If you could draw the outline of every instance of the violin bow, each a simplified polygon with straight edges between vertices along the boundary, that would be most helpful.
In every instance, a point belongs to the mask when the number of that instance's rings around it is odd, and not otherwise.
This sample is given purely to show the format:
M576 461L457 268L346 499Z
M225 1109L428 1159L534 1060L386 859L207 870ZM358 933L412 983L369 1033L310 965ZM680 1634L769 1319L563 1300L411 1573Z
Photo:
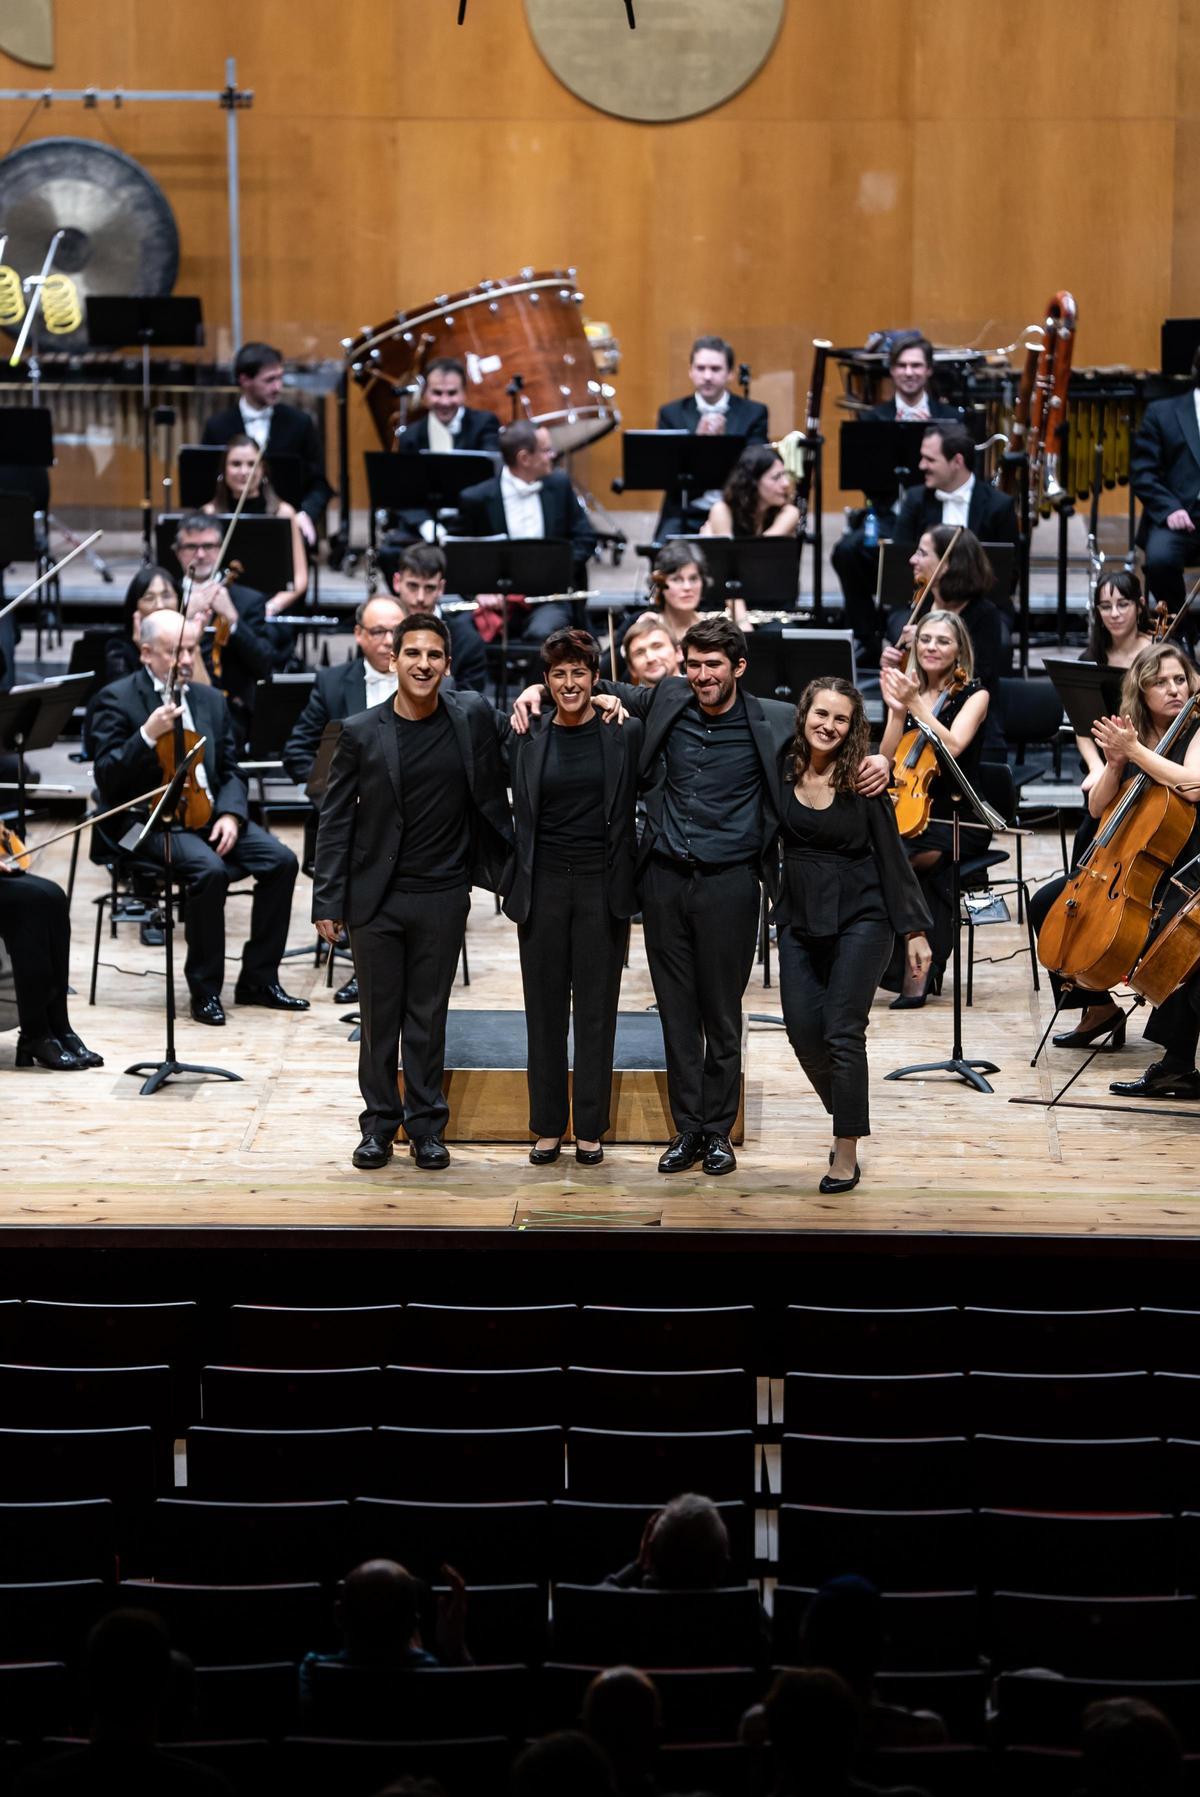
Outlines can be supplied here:
M154 789L99 814L88 817L78 824L36 843L27 843L21 855L9 855L0 857L0 866L12 865L26 855L37 853L53 844L73 837L87 829L142 804L158 800L167 790L167 785L160 785Z
M58 574L67 564L90 548L103 534L103 530L98 529L81 541L55 564L11 600L0 607L0 621L27 598Z

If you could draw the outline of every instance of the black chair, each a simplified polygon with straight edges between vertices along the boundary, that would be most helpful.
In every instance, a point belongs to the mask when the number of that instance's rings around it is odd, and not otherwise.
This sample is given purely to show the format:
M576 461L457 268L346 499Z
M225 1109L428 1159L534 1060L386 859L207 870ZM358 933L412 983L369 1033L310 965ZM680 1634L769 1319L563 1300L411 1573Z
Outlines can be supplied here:
M127 1513L134 1507L149 1504L155 1494L155 1463L153 1433L148 1427L59 1430L26 1430L0 1429L0 1501L49 1501L76 1498L110 1498Z
M977 1584L976 1517L968 1509L874 1510L809 1506L782 1503L779 1512L779 1578L788 1583L815 1587L840 1574L855 1573L868 1578L882 1590L897 1592L971 1589Z
M208 1365L201 1373L202 1414L205 1425L257 1429L313 1429L375 1425L380 1421L383 1407L383 1378L379 1367L285 1370Z
M615 1369L664 1372L736 1367L758 1369L757 1313L752 1305L683 1309L650 1309L587 1305L579 1312L577 1364Z
M377 1367L397 1358L396 1346L403 1309L399 1305L311 1308L242 1304L232 1306L226 1320L226 1362L243 1367L298 1369L317 1369Z
M1112 1373L1017 1373L969 1371L966 1381L966 1408L971 1430L979 1433L1064 1439L1097 1439L1108 1436L1131 1436L1145 1430L1158 1413L1151 1375L1138 1371Z
M875 1694L881 1703L906 1709L932 1711L945 1721L949 1742L964 1744L983 1744L986 1738L986 1704L990 1675L977 1667L972 1669L918 1670L880 1673L875 1680Z
M111 1589L98 1579L43 1582L25 1582L0 1585L0 1662L55 1660L78 1666L87 1634L111 1603Z
M716 1432L641 1432L572 1428L567 1430L568 1488L572 1497L607 1502L645 1502L665 1504L681 1492L701 1490L715 1501L727 1499L752 1502L756 1484L758 1452L751 1429Z
M1075 1750L1029 1747L1006 1747L1001 1750L996 1767L1000 1797L1074 1797L1080 1788L1081 1770L1081 1753Z
M561 1494L563 1487L563 1435L558 1427L498 1429L410 1429L385 1426L376 1433L374 1470L369 1482L355 1488L362 1494L451 1503L545 1500Z
M1023 765L1028 746L1048 746L1053 749L1056 778L1061 774L1064 715L1062 699L1052 681L1047 678L1019 678L1001 677L998 686L1000 722L1006 745L1013 750L1017 766Z
M436 1429L559 1426L564 1419L564 1375L560 1367L501 1370L475 1370L390 1365L383 1371L381 1422L406 1427Z
M1200 1310L1146 1306L1139 1313L1144 1346L1136 1364L1147 1365L1156 1370L1200 1374Z
M868 1498L883 1500L891 1510L927 1510L935 1506L966 1507L971 1501L971 1470L967 1439L960 1437L888 1440L852 1439L786 1433L782 1439L782 1490L791 1503L855 1508Z
M177 1369L197 1366L198 1307L192 1300L143 1303L90 1303L33 1299L22 1305L19 1328L19 1353L6 1353L6 1359L41 1366L76 1367L140 1367L168 1364Z
M388 1361L407 1365L474 1370L526 1369L549 1366L564 1367L574 1355L574 1324L578 1314L576 1305L563 1304L511 1307L474 1307L411 1303L404 1308L399 1349L385 1357Z
M741 1717L761 1694L762 1676L755 1667L681 1668L654 1668L653 1679L662 1709L662 1740L667 1743L736 1742ZM541 1670L538 1692L538 1728L545 1732L579 1727L586 1688L603 1667L549 1662Z
M442 1740L360 1741L297 1736L285 1738L275 1764L276 1788L294 1797L326 1797L333 1791L340 1797L368 1797L401 1777L434 1778L450 1797L479 1797L480 1793L500 1792L505 1788L511 1746L506 1736Z
M274 1766L275 1750L267 1740L259 1738L227 1739L205 1739L184 1740L171 1743L167 1750L202 1766L219 1775L238 1797L255 1797L269 1786Z
M392 1558L427 1580L435 1580L444 1562L456 1567L470 1585L496 1583L509 1579L544 1585L550 1573L550 1507L543 1501L454 1504L365 1497L353 1501L350 1517L353 1546L352 1565L373 1558Z
M1019 797L1012 771L1005 760L999 763L981 762L978 768L976 786L980 796L1000 814L1011 827L1021 824ZM1015 838L1015 878L987 882L996 891L1014 890L1017 896L1017 923L1026 920L1029 900L1028 885L1023 874L1023 837L1018 833ZM1030 925L1030 946L1035 974L1037 963L1035 943ZM1036 977L1033 989L1039 989Z
M995 1726L999 1740L1005 1744L1073 1748L1078 1745L1082 1714L1091 1703L1127 1696L1147 1702L1162 1712L1175 1727L1186 1750L1200 1748L1200 1680L1129 1680L1112 1681L1023 1675L1019 1673L1002 1673L995 1683Z
M624 1430L737 1430L757 1427L757 1396L754 1376L743 1369L672 1372L645 1372L573 1365L566 1370L565 1420L577 1427Z
M961 1370L964 1365L960 1309L950 1306L895 1308L837 1308L789 1305L782 1317L778 1362L785 1370L862 1375L934 1374Z
M469 1585L467 1589L467 1639L472 1658L477 1665L540 1665L545 1658L547 1615L545 1587L532 1584L505 1583L485 1586ZM449 1588L436 1584L430 1589L430 1603L434 1605ZM427 1626L432 1634L432 1619L427 1617Z
M784 1376L783 1415L785 1429L812 1435L876 1438L959 1435L965 1433L967 1409L967 1381L962 1373L880 1375L793 1372Z
M918 1672L934 1666L946 1670L975 1670L979 1667L983 1637L979 1596L976 1591L907 1593L883 1592L880 1599L881 1669L891 1672ZM796 1664L804 1617L815 1593L813 1589L776 1585L773 1610L773 1652L777 1664Z
M628 1590L558 1584L555 1589L552 1637L555 1660L602 1665L632 1663L644 1666L676 1666L759 1665L764 1659L765 1641L757 1591L748 1585L705 1591Z
M1151 1374L1152 1397L1143 1414L1147 1421L1152 1417L1156 1432L1165 1437L1193 1440L1200 1429L1200 1373L1164 1372Z
M650 1504L597 1503L568 1498L555 1500L550 1507L550 1577L572 1583L597 1583L636 1560L645 1526L656 1507ZM739 1582L751 1576L755 1568L754 1513L750 1503L725 1501L716 1504L729 1538L731 1579Z
M1200 1599L1186 1596L1101 1597L997 1591L992 1598L989 1647L993 1666L1006 1672L1034 1666L1070 1676L1105 1678L1195 1678L1200 1675Z
M200 1498L242 1501L323 1500L350 1497L366 1489L373 1461L373 1430L366 1428L315 1430L237 1430L199 1425L187 1433L188 1493Z
M739 1742L705 1742L683 1744L667 1743L660 1750L658 1765L661 1789L682 1792L702 1791L712 1797L743 1797L753 1760L750 1751Z
M969 1307L963 1311L967 1346L966 1365L973 1369L1009 1372L1118 1372L1147 1364L1140 1354L1141 1336L1138 1313L1130 1308L1051 1310Z
M181 1417L196 1408L194 1378L188 1377L184 1387L188 1395L181 1404L181 1383L169 1366L77 1368L0 1365L0 1425L19 1428L56 1429L148 1425L153 1432L159 1488L168 1489L173 1483L174 1443Z
M100 1579L109 1583L115 1578L118 1541L118 1524L114 1502L108 1498L62 1500L57 1502L0 1503L0 1580L65 1580Z
M296 1725L297 1671L294 1662L286 1661L196 1667L194 1674L195 1709L201 1735L218 1741L263 1736L274 1741L293 1731Z
M70 1695L67 1666L61 1661L26 1661L0 1665L0 1738L34 1742L45 1736L63 1733L68 1726Z
M228 1665L273 1661L299 1661L307 1652L328 1650L334 1643L331 1608L320 1585L314 1582L247 1585L188 1584L123 1580L116 1593L121 1605L157 1612L168 1631L172 1644L199 1665Z
M349 1504L345 1500L247 1503L210 1501L183 1495L157 1500L151 1520L151 1563L154 1577L185 1583L248 1583L333 1582L358 1563L351 1544Z
M1085 1512L1159 1511L1167 1506L1167 1481L1162 1442L1155 1438L1089 1441L1076 1439L1055 1441L978 1434L974 1442L976 1503L991 1509L1037 1508L1042 1511Z
M303 1725L326 1736L350 1738L427 1739L435 1737L502 1735L514 1741L523 1739L528 1730L531 1702L530 1671L524 1664L478 1665L410 1670L383 1666L353 1666L330 1661L313 1665L308 1670L309 1700L303 1713Z
M983 1509L979 1515L980 1545L980 1583L987 1588L1087 1595L1124 1596L1173 1592L1176 1587L1176 1539L1174 1519L1165 1514L1111 1516L1073 1515Z
M860 1769L870 1784L886 1788L901 1786L918 1788L931 1797L989 1797L995 1788L989 1750L982 1746L950 1744L940 1746L881 1749L863 1758Z

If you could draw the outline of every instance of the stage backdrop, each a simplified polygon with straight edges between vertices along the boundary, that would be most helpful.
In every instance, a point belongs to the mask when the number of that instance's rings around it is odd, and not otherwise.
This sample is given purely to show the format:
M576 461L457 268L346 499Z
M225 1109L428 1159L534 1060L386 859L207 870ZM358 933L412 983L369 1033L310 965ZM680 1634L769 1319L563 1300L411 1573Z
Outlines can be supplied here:
M41 72L0 56L2 86L220 87L229 53L255 103L241 118L244 327L298 357L336 355L340 338L449 291L532 267L576 266L589 316L610 321L622 347L618 399L627 425L651 425L659 401L686 391L686 347L697 332L720 331L751 364L776 436L798 421L815 334L856 343L873 327L918 324L943 342L1007 343L1060 286L1076 293L1081 321L1076 361L1157 366L1159 321L1200 309L1200 0L1091 0L1083 12L1024 0L964 7L959 0L789 0L775 49L752 81L717 110L678 124L628 123L592 109L557 80L536 50L519 0L471 0L465 27L455 27L455 0L220 0L163 6L162 0L58 0L53 70ZM143 162L165 188L181 227L179 292L200 294L211 327L229 329L223 118L215 106L53 107L26 124L28 105L0 105L0 142L52 134L106 137ZM618 463L615 438L590 455L589 481L603 497ZM356 451L374 441L360 415L353 434Z

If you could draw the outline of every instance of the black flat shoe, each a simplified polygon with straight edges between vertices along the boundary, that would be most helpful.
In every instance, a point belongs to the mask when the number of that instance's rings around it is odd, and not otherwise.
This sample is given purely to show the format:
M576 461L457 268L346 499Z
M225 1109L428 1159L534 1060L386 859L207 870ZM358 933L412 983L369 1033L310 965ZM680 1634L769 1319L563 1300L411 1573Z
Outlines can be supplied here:
M352 1162L355 1167L364 1170L376 1170L384 1167L393 1156L393 1147L391 1142L381 1137L369 1135L364 1135L359 1145L352 1154Z
M61 1040L55 1037L23 1038L19 1037L16 1045L15 1064L16 1068L27 1068L36 1065L52 1071L69 1071L84 1070L86 1064L67 1049Z
M575 1150L575 1160L579 1165L588 1166L595 1166L601 1164L604 1158L604 1153L602 1145L593 1150L583 1150L577 1143Z
M551 1164L558 1160L561 1152L561 1138L552 1148L542 1149L535 1146L530 1149L528 1157L530 1164L534 1166L542 1166Z
M305 1011L311 1007L308 1000L290 995L276 982L260 985L250 985L239 982L235 988L234 998L236 1003L243 1006L257 1006L287 1011Z
M706 1138L702 1132L689 1131L677 1134L662 1155L658 1163L659 1173L669 1174L689 1169L704 1157L706 1146Z
M352 1005L358 1002L358 985L356 977L352 977L347 983L334 993L334 1002L338 1004Z
M426 1170L442 1170L450 1165L450 1156L445 1144L440 1137L433 1135L411 1139L408 1148L419 1169Z
M712 1176L720 1176L736 1170L737 1162L728 1137L712 1134L707 1138L702 1169L705 1174Z
M844 1194L854 1189L860 1181L861 1170L859 1165L856 1161L853 1176L848 1179L839 1179L830 1174L823 1176L819 1183L818 1189L821 1194L826 1195Z
M1053 1045L1062 1048L1083 1048L1100 1041L1102 1045L1101 1052L1115 1051L1124 1046L1126 1031L1126 1016L1118 1011L1115 1018L1111 1017L1086 1029L1079 1029L1056 1035L1052 1039Z
M190 1007L192 1020L198 1023L216 1027L225 1025L226 1021L225 1013L219 997L214 995L204 998L192 997Z
M1200 1074L1194 1069L1184 1072L1169 1070L1161 1063L1151 1063L1140 1077L1132 1080L1110 1082L1109 1091L1120 1096L1136 1096L1158 1098L1200 1099Z
M99 1067L104 1065L103 1057L86 1046L74 1031L65 1031L59 1038L64 1048L84 1067Z

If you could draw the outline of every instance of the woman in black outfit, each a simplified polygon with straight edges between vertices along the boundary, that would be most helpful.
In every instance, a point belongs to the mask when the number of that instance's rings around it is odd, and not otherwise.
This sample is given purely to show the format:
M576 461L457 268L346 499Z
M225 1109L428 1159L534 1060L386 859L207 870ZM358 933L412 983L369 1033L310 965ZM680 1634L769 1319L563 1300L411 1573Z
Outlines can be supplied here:
M603 726L592 696L601 660L598 645L586 631L568 628L550 633L541 648L554 713L533 734L512 737L508 744L516 833L516 852L506 887L504 911L517 923L527 1025L531 1131L538 1137L528 1157L534 1166L557 1160L572 1107L577 1162L592 1166L604 1159L600 1139L608 1128L617 1009L630 917L639 909L634 887L636 793L642 726L635 718L613 727ZM568 1097L567 1037L573 1009L575 1023L573 1108Z
M71 1027L67 1008L70 929L67 896L57 883L30 873L0 871L0 933L11 958L19 1029L15 1060L17 1069L38 1065L53 1071L74 1071L103 1065L102 1057L88 1049Z
M130 582L124 598L121 627L106 641L102 684L108 685L138 670L141 664L139 631L142 619L159 609L179 609L179 591L174 578L164 567L146 563L137 570Z
M855 777L869 742L861 694L847 682L833 678L808 684L797 707L796 734L783 766L781 796L783 880L776 909L781 1000L789 1041L834 1124L829 1173L819 1181L821 1193L847 1192L858 1183L857 1142L870 1132L865 1034L873 995L892 952L895 934L906 938L906 958L915 975L922 976L930 964L929 913L901 844L889 795L863 799L854 790Z

